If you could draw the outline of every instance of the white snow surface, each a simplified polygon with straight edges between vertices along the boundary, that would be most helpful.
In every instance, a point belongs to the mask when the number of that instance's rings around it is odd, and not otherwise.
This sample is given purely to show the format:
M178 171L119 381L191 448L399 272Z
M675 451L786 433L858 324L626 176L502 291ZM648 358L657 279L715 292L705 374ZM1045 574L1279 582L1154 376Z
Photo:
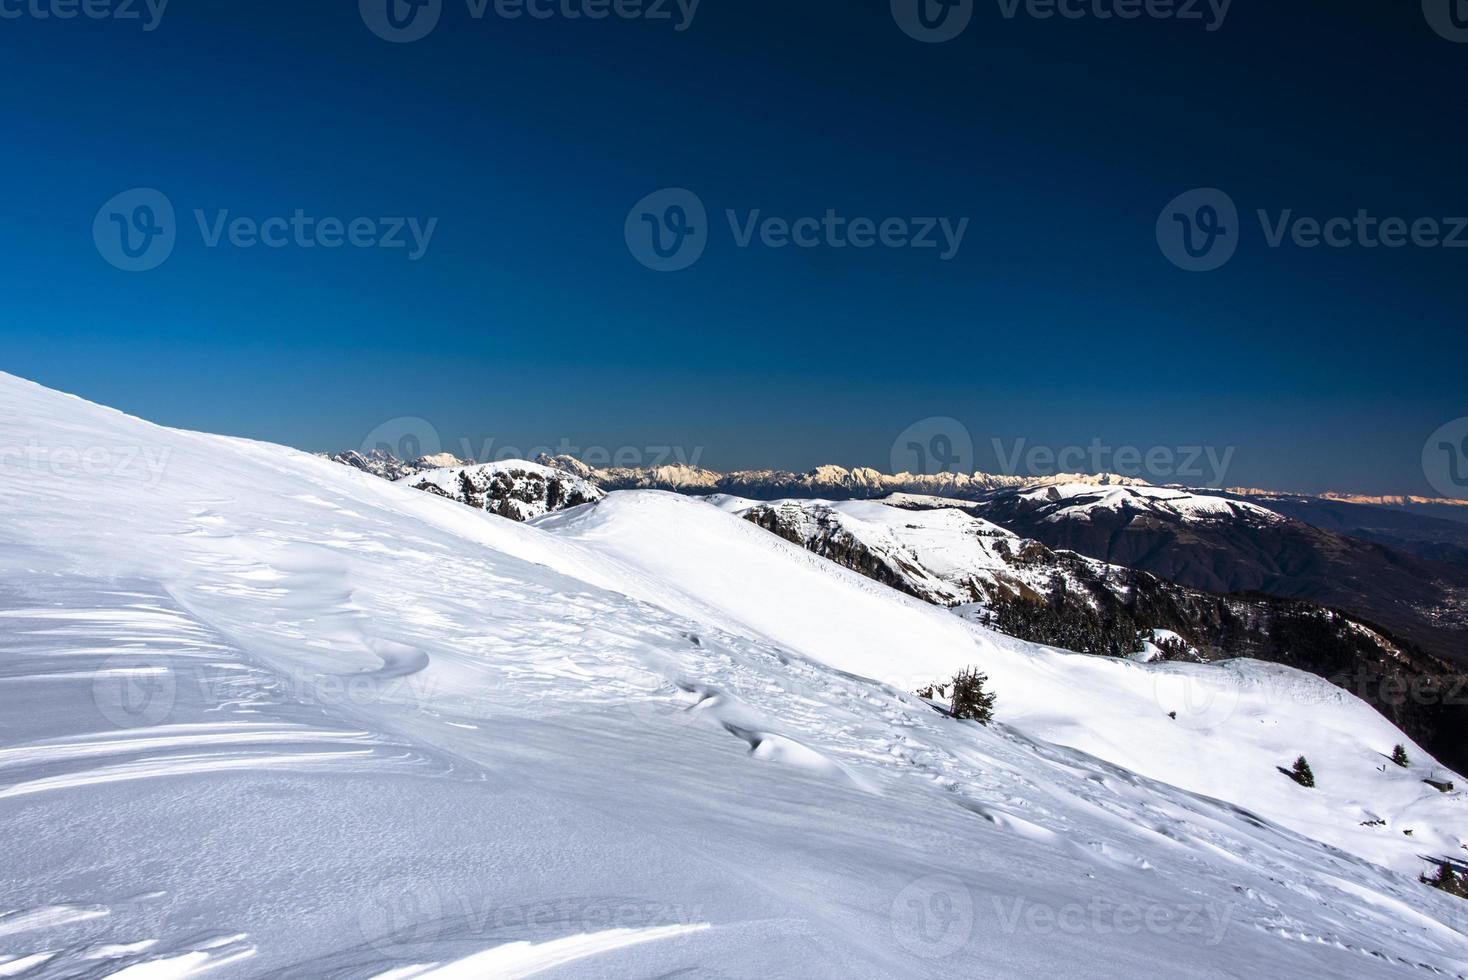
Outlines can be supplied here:
M1431 856L1460 853L1464 798L1420 782L1445 770L1360 701L1306 674L1257 663L1147 665L1064 653L1005 638L859 577L697 499L634 491L522 525L283 447L164 429L0 373L0 827L0 977L255 977L1183 977L1463 975L1468 969L1468 904L1417 883ZM987 672L1000 698L992 727L949 720L906 690L971 664ZM1320 787L1306 791L1274 770L1307 753ZM1406 744L1412 768L1381 767L1396 742Z
M996 524L955 508L951 499L931 510L910 510L887 503L893 499L840 501L800 499L761 501L727 495L713 495L705 499L727 512L744 518L757 508L773 508L808 542L826 530L837 528L885 561L893 573L901 576L914 593L940 605L956 606L994 595L1047 594L1057 573L1072 584L1073 593L1088 597L1088 591L1075 586L1075 575L1051 562L1026 561L1019 555L1030 543ZM1102 580L1112 566L1076 555L1073 560L1090 566ZM940 499L905 495L898 499L927 501Z

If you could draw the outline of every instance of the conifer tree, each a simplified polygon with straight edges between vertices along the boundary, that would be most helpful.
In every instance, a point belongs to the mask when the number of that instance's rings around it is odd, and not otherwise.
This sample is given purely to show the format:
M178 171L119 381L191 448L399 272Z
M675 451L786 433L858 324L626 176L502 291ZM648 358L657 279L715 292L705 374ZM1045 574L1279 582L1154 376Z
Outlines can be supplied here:
M986 674L979 672L973 668L968 668L954 677L951 705L953 715L961 719L974 720L986 725L992 720L997 695L984 689L988 679Z
M1468 898L1468 881L1461 875L1446 861L1439 861L1436 872L1433 877L1421 876L1419 881L1459 897Z

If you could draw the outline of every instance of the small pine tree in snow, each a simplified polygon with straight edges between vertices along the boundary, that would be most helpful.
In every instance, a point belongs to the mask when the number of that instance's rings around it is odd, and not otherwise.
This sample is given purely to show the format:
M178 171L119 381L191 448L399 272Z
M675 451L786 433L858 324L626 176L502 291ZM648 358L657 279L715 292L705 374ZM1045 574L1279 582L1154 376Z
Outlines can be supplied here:
M1391 758L1392 762L1401 767L1406 769L1409 765L1409 760L1405 749L1403 745L1397 744L1394 749Z
M1462 898L1468 898L1468 882L1463 875L1459 874L1447 861L1440 861L1435 874L1431 878L1425 875L1420 877L1421 882Z
M1316 785L1313 773L1305 756L1297 757L1290 775L1293 779L1302 786L1308 788L1312 788Z
M980 672L973 668L968 668L954 677L951 709L955 718L973 720L986 725L992 720L997 695L984 689L988 679L986 674Z

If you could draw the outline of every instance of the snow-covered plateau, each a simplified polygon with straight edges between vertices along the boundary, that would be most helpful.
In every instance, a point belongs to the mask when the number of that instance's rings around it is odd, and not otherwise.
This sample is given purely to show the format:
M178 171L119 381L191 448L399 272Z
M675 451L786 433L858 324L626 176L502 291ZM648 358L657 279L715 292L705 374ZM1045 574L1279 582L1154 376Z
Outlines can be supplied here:
M1083 656L1020 642L876 583L701 500L638 489L520 523L292 449L162 428L0 373L0 977L544 977L709 978L1468 976L1468 902L1418 882L1438 859L1464 857L1468 814L1457 777L1351 694L1293 669L1250 661L1197 664ZM992 726L954 720L910 692L972 665L988 674L999 703ZM1308 790L1280 772L1306 755L1317 785Z

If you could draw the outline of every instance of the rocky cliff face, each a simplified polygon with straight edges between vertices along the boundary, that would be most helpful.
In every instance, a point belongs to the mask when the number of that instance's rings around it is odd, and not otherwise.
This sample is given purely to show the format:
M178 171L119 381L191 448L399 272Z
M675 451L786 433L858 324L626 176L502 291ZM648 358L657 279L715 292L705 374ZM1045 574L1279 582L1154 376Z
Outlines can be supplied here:
M352 450L324 456L332 461L347 465L368 474L389 480L398 480L428 469L458 465L467 465L448 454L441 454L431 457L422 457L411 461L403 460L384 450L376 449L367 454Z
M399 482L517 521L526 521L547 513L598 501L605 497L604 491L574 475L525 461L507 461L495 463L427 470L403 477Z
M970 512L1052 547L1074 551L1105 562L1140 569L1187 587L1219 593L1256 592L1348 610L1351 614L1380 624L1440 658L1468 664L1468 567L1427 559L1386 545L1304 523L1248 501L1151 487L1108 488L1074 484L1003 492L963 506Z

